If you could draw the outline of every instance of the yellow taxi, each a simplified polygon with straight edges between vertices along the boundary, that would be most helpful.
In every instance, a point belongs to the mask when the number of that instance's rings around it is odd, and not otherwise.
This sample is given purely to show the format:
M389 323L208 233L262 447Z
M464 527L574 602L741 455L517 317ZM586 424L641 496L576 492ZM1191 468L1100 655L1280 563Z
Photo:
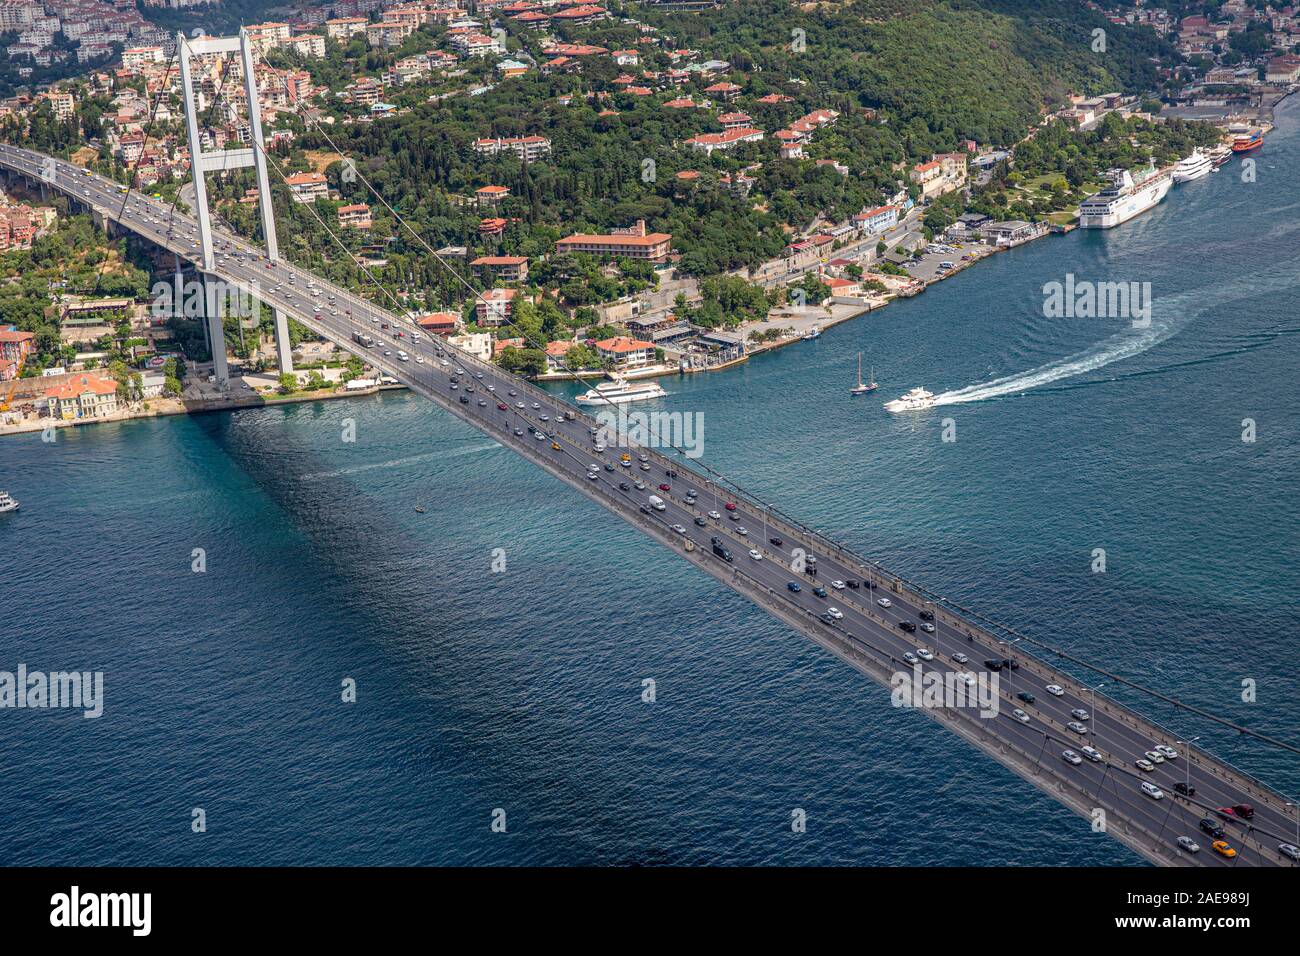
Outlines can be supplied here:
M1227 858L1235 858L1238 852L1225 841L1221 840L1217 840L1212 843L1212 849L1219 854Z

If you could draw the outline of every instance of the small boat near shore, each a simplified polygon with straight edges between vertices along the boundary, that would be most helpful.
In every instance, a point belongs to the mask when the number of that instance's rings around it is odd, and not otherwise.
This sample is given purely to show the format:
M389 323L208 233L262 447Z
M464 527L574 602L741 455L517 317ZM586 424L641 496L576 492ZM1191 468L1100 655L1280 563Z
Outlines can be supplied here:
M822 333L819 327L814 326L802 334L801 338L806 341L810 341L819 338Z

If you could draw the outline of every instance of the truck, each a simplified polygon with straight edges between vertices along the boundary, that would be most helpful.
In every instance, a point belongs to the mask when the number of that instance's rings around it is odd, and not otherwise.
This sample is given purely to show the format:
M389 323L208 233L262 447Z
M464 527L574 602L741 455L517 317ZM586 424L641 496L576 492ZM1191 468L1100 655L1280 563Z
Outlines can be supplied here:
M373 348L375 344L374 339L368 334L357 331L353 331L352 336L354 341L366 348Z
M713 553L727 562L732 562L733 558L731 552L724 546L720 537L714 536L711 539Z

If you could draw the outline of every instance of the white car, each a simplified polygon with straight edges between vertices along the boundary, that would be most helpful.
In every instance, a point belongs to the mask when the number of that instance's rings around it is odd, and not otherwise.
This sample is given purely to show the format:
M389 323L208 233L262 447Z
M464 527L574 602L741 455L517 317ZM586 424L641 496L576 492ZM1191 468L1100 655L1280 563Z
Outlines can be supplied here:
M1012 711L1013 718L1014 718L1023 724L1028 724L1030 721L1029 714L1018 708Z
M951 655L952 660L960 664L964 664L969 661L969 657L963 653L959 652L956 652Z
M1167 745L1159 744L1152 748L1169 760L1173 760L1178 758L1178 752L1173 748Z
M1086 721L1090 719L1090 715L1089 712L1081 708L1076 708L1071 711L1071 715L1079 721Z
M969 672L959 673L958 678L968 687L972 687L976 685L977 679L973 673Z
M750 558L756 561L762 560L762 554L758 550L754 549L750 549L748 553Z
M843 613L837 608L832 606L827 608L827 614L838 621L843 618Z
M888 608L892 607L892 602L887 598L882 597L876 601L878 605L883 608Z
M1064 760L1072 765L1080 765L1082 762L1082 757L1073 750L1067 749L1062 752L1062 757Z
M923 622L918 626L924 633L934 633L936 629L933 623L927 622Z
M917 648L916 651L917 656L923 660L928 662L933 660L934 656L932 652L925 648Z
M1145 781L1141 783L1141 791L1154 800L1161 800L1164 796L1163 791L1153 784Z
M831 582L831 587L837 590L843 590L846 586L844 582L840 580L835 580Z
M904 652L903 657L906 662L913 665L919 664L919 659L910 651L908 652Z
M1079 734L1084 735L1088 734L1088 729L1086 725L1076 721L1072 721L1067 724L1067 728Z
M1046 691L1055 696L1059 697L1064 695L1064 690L1059 685L1051 684L1046 686Z
M1154 750L1151 750L1144 753L1144 755L1152 764L1162 764L1165 760L1164 755Z
M1084 747L1080 748L1084 757L1093 762L1101 762L1102 756L1098 751L1091 747Z

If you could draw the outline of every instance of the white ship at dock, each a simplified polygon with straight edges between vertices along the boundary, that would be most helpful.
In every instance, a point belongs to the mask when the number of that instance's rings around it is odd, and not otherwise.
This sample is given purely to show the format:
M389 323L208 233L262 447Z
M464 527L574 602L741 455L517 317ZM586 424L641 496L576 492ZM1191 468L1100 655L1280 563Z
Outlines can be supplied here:
M1079 226L1083 228L1110 228L1119 225L1152 208L1164 198L1173 184L1172 175L1167 171L1157 171L1153 169L1142 179L1136 182L1127 170L1112 170L1111 175L1111 185L1081 203L1079 209Z

